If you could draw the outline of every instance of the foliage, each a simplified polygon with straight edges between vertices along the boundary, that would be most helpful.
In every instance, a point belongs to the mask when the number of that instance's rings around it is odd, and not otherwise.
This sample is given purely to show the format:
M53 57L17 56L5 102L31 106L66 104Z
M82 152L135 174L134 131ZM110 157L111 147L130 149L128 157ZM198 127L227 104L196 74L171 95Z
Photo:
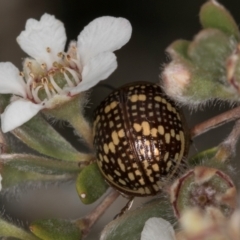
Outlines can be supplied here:
M14 187L37 182L51 182L58 183L71 180L76 182L76 190L81 201L85 204L91 204L100 198L107 190L108 186L98 167L93 144L94 134L94 125L84 117L84 110L88 101L88 96L84 91L89 89L100 80L104 79L116 68L111 65L108 75L98 70L95 77L92 67L96 67L86 52L81 53L87 60L86 66L77 57L76 48L80 49L90 32L85 32L79 37L78 44L70 45L69 52L71 59L69 63L65 60L69 55L61 55L61 64L65 70L60 70L60 65L54 66L51 71L58 69L60 71L53 73L56 82L61 82L62 86L67 82L70 87L78 77L79 82L76 88L80 86L83 76L88 76L90 83L94 77L96 82L89 84L89 88L84 85L83 92L79 92L75 95L75 90L71 89L67 95L63 86L64 98L60 89L57 95L64 99L51 102L51 107L43 108L45 102L41 100L41 109L27 121L11 130L13 135L34 150L36 154L14 153L14 143L10 142L7 134L0 132L0 188L1 194ZM153 196L151 201L132 211L122 212L102 230L101 240L133 239L140 240L142 231L155 231L144 227L146 221L151 217L163 218L168 221L174 226L177 240L198 238L207 228L204 224L205 218L216 231L220 231L220 226L229 220L229 226L223 230L225 239L237 240L240 234L234 225L239 218L239 211L236 210L237 190L233 181L233 174L229 161L235 155L236 143L240 134L240 111L238 107L195 126L188 135L193 139L204 132L233 120L237 120L232 131L222 143L188 158L184 169L180 167L175 179L171 179L163 183L160 196ZM177 40L170 44L166 50L172 60L165 66L161 75L160 84L165 93L180 106L185 105L192 109L217 100L235 103L239 102L240 76L240 53L239 49L240 33L237 24L229 12L214 0L210 0L200 8L200 20L202 28L191 41L183 40ZM82 239L87 236L92 226L118 196L117 192L112 192L88 215L75 220L59 219L40 219L29 224L29 228L26 230L0 217L0 237L5 237L10 239L35 240L39 239L46 240L63 239L76 240ZM83 152L74 148L68 141L53 128L49 122L50 118L56 120L66 121L72 126L78 138L82 139L88 148L88 152ZM131 29L122 38L116 35L122 42L115 46L104 38L102 54L108 53L115 65L116 60L112 52L118 49L129 40ZM11 95L7 92L3 92L0 96L0 107L2 126L8 106L16 100L16 94ZM53 93L50 69L47 76L50 80L41 96L49 96ZM32 62L36 74L49 66L42 65L42 70ZM196 220L200 230L196 230L189 222ZM124 26L129 26L125 20L118 19ZM88 48L93 51L97 49L92 46L90 41ZM219 217L223 220L213 221L213 217ZM24 74L28 73L29 64L24 70ZM98 54L95 60L102 64ZM0 86L4 88L1 84L1 64L0 69ZM30 101L24 94L24 101ZM212 232L214 237L220 232ZM115 35L120 33L112 29ZM22 34L22 41L27 40ZM145 233L143 239L149 235ZM73 74L73 69L78 70ZM168 237L164 240L173 238ZM39 98L34 96L35 100Z

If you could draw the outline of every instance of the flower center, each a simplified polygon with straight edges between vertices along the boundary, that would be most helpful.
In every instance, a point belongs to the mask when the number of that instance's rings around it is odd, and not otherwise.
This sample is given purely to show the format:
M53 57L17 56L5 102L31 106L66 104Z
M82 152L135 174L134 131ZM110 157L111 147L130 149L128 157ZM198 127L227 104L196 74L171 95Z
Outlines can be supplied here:
M196 206L201 208L205 208L206 206L215 205L216 205L216 198L215 200L216 194L216 190L210 186L204 185L198 185L196 184L192 189L190 193L190 199L193 206Z
M58 61L53 61L50 68L44 63L40 65L37 61L30 59L26 59L24 66L24 73L21 74L24 78L27 86L27 90L28 98L37 103L53 98L57 94L61 95L64 94L66 95L70 88L77 86L81 81L81 68L76 58L76 50L72 46L71 52L71 56L65 53L60 53L57 55ZM51 54L51 50L49 47L46 49L47 53Z

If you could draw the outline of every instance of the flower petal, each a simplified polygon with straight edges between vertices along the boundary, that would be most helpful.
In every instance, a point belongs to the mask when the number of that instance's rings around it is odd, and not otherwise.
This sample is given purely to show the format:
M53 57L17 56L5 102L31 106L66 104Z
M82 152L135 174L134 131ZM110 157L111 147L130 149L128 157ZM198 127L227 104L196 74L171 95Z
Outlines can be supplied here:
M87 90L94 86L95 85L100 81L106 79L117 67L116 55L110 52L104 52L106 53L101 53L95 57L90 60L87 65L84 66L82 73L82 81L74 88L70 90L71 95L74 95Z
M3 132L5 133L14 129L20 126L29 120L39 112L44 106L41 104L35 104L30 101L23 99L19 99L15 101L14 101L7 106L5 110L1 116L1 127Z
M170 223L165 220L161 218L158 218L154 217L149 219L148 219L145 224L145 225L141 234L141 240L175 240L174 232L173 228Z
M26 89L26 85L24 82L23 78L19 75L19 71L12 63L8 62L1 62L0 65L0 94L15 94L25 98L27 96Z
M58 20L53 16L48 14L44 14L39 21L33 19L29 19L26 24L26 29L17 37L17 41L22 49L30 56L34 58L41 63L46 63L49 68L55 60L60 60L57 56L58 53L64 51L66 40L66 36L65 29L63 23Z
M96 19L89 23L79 35L77 44L78 48L78 52L80 57L80 61L81 61L83 65L86 64L89 59L93 57L102 52L108 51L112 52L119 49L129 41L132 32L132 28L130 22L126 19L122 18L118 18L108 16L102 17Z

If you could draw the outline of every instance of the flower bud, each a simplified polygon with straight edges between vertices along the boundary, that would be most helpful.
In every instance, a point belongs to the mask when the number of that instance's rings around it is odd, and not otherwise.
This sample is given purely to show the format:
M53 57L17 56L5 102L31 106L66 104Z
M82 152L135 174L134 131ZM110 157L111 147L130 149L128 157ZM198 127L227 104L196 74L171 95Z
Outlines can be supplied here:
M181 227L182 229L176 235L176 240L191 240L195 239L208 240L236 240L240 239L239 223L240 219L240 214L239 210L235 211L230 218L225 217L220 210L213 207L208 207L205 212L198 208L192 208L185 211L182 216L180 220Z
M162 85L165 91L168 96L173 97L174 95L174 99L179 102L184 103L187 101L188 97L185 96L185 92L189 85L191 80L191 73L187 66L184 65L179 62L173 62L166 66L162 74L162 80L163 78L162 84L164 85Z
M194 38L191 42L183 40L178 40L172 43L166 50L172 60L163 70L161 84L165 92L172 98L182 104L193 107L215 99L226 101L239 101L240 84L239 71L240 73L239 48L238 43L240 34L237 25L227 10L215 1L210 1L202 6L200 13L200 18L203 29Z
M190 170L174 182L170 188L170 194L172 206L174 210L176 217L180 218L185 210L189 208L196 207L201 209L205 211L209 207L213 207L221 211L224 216L230 216L235 208L236 202L236 189L230 177L221 171L217 169L202 166L198 166L191 170Z

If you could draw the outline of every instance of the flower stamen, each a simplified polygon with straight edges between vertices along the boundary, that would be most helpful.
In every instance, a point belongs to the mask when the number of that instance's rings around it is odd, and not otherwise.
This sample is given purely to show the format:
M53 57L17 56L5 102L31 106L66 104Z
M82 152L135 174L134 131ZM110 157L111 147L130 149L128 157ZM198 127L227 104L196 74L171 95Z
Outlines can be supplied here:
M77 72L71 69L72 68L65 67L66 70L71 74L75 81L76 85L81 82L81 77L78 76Z
M47 82L44 82L43 86L44 86L45 91L47 95L48 99L51 99L52 95L50 91L49 90L49 86Z
M34 97L33 96L31 89L33 81L33 78L29 77L27 78L29 79L26 79L27 93L28 97L30 98Z
M64 54L61 52L60 52L56 55L60 58L63 59L64 58Z
M76 68L80 71L81 70L81 66L79 61L75 59L68 54L67 53L66 58L69 63L71 67L78 67Z
M24 73L23 72L19 72L19 75L22 77L24 77Z
M32 62L28 61L30 62L27 62L26 66L31 70L32 70Z
M65 72L66 71L62 71L63 75L64 73L65 80L66 80L69 87L74 87L74 84L73 83Z
M50 73L49 76L50 81L53 87L59 94L63 93L63 91L56 83L52 75L52 73Z
M44 63L42 63L41 66L42 69L45 70L47 69L47 65Z
M38 103L42 102L42 101L38 96L38 92L40 88L41 90L42 86L43 85L41 85L37 87L32 89L32 95L35 102Z

